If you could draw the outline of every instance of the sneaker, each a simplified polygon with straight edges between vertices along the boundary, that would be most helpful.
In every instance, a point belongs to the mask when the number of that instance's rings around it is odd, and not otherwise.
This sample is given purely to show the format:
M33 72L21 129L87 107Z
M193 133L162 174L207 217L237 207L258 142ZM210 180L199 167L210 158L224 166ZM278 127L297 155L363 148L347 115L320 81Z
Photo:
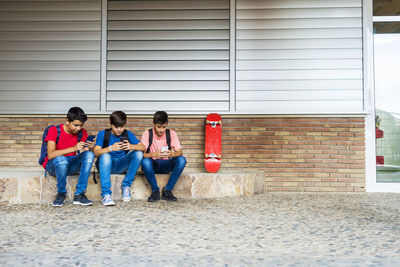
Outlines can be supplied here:
M130 187L126 186L121 186L122 195L122 199L124 202L128 202L131 201L131 196Z
M84 192L82 193L74 196L73 204L76 204L86 206L92 205L92 202L88 199L87 198Z
M115 203L112 198L110 194L107 194L103 197L102 202L104 206L114 206L115 204Z
M66 198L66 194L64 193L58 193L56 197L56 198L52 204L52 206L56 207L60 207L63 206L65 198Z
M171 190L168 190L164 187L162 191L162 198L163 200L172 201L174 202L177 201L177 198L173 195Z
M157 189L157 191L151 192L153 193L149 196L148 201L149 202L155 202L160 200L160 193Z

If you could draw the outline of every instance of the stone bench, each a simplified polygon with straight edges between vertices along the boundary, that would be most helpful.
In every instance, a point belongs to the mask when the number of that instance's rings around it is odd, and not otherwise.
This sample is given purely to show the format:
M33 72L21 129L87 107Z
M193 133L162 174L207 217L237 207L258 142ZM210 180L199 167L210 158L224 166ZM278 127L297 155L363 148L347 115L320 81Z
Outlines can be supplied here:
M265 192L265 177L263 172L245 172L241 173L235 172L220 172L213 174L189 170L185 170L178 181L173 191L174 195L179 198L212 198L242 196L248 196ZM44 171L26 171L15 169L0 170L0 205L25 204L48 204L53 201L57 191L56 182L56 178L49 175L45 178ZM151 192L150 186L142 173L137 173L131 189L133 199L147 199ZM93 201L100 201L100 179L98 173L96 173L97 185L92 181L93 173L89 178L86 196ZM121 200L121 190L120 185L125 175L111 175L113 196L114 200ZM72 200L77 180L77 176L69 176L67 180L67 200ZM167 182L170 174L156 174L158 185L162 188Z

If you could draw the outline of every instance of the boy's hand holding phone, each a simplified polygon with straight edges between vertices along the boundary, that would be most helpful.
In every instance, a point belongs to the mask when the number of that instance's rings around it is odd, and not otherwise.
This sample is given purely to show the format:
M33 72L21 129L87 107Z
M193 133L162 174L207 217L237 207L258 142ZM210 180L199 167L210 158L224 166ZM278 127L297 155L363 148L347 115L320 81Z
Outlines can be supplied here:
M168 148L168 146L163 146L161 149L161 151L159 155L160 155L160 158L169 158L169 153L170 155Z
M120 138L120 142L121 146L120 146L122 150L130 150L130 144L128 138L124 136L121 136Z
M87 151L88 150L93 148L95 144L95 142L96 136L94 135L89 135L84 144L83 150Z

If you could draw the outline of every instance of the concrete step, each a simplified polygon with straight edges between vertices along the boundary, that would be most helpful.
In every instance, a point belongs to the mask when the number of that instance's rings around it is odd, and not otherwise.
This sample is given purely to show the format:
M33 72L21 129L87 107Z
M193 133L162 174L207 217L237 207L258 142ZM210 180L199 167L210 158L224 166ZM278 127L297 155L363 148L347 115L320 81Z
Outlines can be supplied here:
M230 172L208 173L186 170L179 179L173 191L174 195L178 198L212 198L242 196L248 196L265 192L265 175L261 172L250 172L236 173ZM31 171L12 169L0 170L0 205L27 204L48 204L53 201L57 191L56 182L56 178L49 175L45 178L44 171ZM150 186L142 173L138 173L131 187L131 190L133 199L147 199L151 192ZM92 181L93 174L90 176L86 194L89 199L93 201L101 201L100 177L96 172L97 185ZM113 196L114 200L121 200L121 185L124 175L112 175L111 177ZM67 180L67 200L72 200L78 176L69 176ZM169 174L157 174L156 177L160 189L168 182Z

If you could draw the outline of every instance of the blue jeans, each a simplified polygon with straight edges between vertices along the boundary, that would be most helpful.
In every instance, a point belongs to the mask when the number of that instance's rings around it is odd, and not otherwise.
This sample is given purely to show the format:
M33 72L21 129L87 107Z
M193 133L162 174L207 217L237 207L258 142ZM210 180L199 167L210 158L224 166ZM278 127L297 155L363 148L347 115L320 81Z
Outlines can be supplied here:
M85 192L87 187L88 180L93 162L94 158L94 155L92 151L85 151L85 152L72 156L59 156L47 162L46 169L50 175L55 176L57 180L57 187L59 193L67 193L66 186L66 182L67 176L73 175L79 173L79 177L77 182L75 196Z
M169 180L165 188L168 190L173 190L174 187L184 168L186 164L186 159L183 155L175 158L165 160L148 158L143 158L142 163L142 168L149 183L153 192L156 191L160 191L156 180L155 173L160 174L167 174L172 171Z
M101 196L103 197L107 194L112 194L111 187L111 173L116 174L121 174L126 172L126 175L121 185L130 187L134 180L137 171L143 158L143 151L132 151L121 157L112 157L109 153L105 153L101 155L96 163L98 169L100 174L101 188Z

